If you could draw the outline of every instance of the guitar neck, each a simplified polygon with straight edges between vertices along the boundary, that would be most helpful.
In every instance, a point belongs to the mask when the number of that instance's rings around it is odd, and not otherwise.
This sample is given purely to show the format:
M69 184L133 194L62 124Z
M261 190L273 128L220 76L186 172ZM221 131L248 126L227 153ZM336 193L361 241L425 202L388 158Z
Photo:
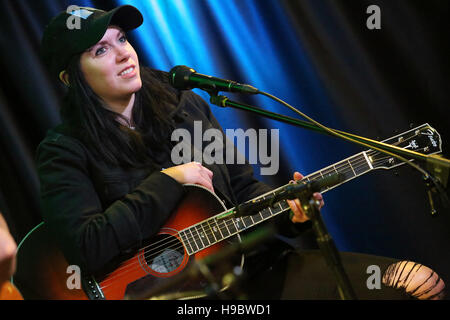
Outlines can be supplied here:
M233 216L234 208L214 216L197 224L191 226L179 232L180 238L184 244L188 254L191 255L254 226L277 215L290 209L286 200L282 200L274 204L273 207L263 209L256 214L237 218ZM342 184L368 172L374 169L372 165L372 161L365 150L364 151L311 174L303 178L304 180L311 181L317 180L331 174L341 174L343 178L342 182L332 187L321 190L322 194ZM285 186L283 186L254 199L262 199L272 195Z
M371 157L367 153L367 151L364 151L334 164L327 167L309 175L304 177L307 181L312 181L317 180L329 175L334 174L341 174L342 180L340 183L324 189L320 191L322 193L326 192L332 189L357 177L374 170L372 163Z

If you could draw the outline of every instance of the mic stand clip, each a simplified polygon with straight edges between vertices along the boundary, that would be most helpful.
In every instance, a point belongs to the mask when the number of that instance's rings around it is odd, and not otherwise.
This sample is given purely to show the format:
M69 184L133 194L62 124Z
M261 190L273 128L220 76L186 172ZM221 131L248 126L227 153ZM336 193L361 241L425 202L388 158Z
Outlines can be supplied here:
M450 208L450 201L444 188L440 182L438 178L436 178L431 175L424 175L423 178L425 185L429 203L430 205L430 211L432 216L436 216L438 212L436 208L436 202L440 203L443 208Z

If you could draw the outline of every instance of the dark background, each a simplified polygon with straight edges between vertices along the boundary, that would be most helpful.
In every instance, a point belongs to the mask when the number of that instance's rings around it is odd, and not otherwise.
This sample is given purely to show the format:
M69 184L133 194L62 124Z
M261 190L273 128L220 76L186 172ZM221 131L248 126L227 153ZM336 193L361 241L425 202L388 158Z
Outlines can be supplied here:
M311 108L308 113L316 119L338 129L371 138L384 139L424 123L429 123L439 132L443 141L443 154L449 158L450 137L449 114L450 99L449 30L447 23L450 12L450 1L444 0L421 1L409 0L374 1L346 1L286 0L277 2L308 58L309 64L317 73L320 85L329 102L327 108L319 107L319 101L306 94L313 87L301 77L302 71L289 45L289 39L284 39L278 16L271 11L274 1L256 1L261 20L275 38L279 37L281 45L277 49L283 63L292 69L291 78L299 77L299 90L306 93L305 103ZM39 205L39 186L33 161L35 149L47 130L59 122L58 107L62 92L59 85L51 81L38 56L39 44L43 29L51 17L72 3L65 1L14 1L0 0L1 84L0 99L0 207L17 242L21 240L31 228L41 221ZM325 194L326 206L323 212L327 225L340 250L361 252L413 260L430 266L450 283L450 209L442 209L432 218L421 174L403 165L395 170L372 172ZM295 140L295 134L289 135L293 150L299 149L298 156L309 160L300 171L307 174L361 151L360 147L312 132L301 131L301 139ZM272 185L280 185L290 180L292 158L282 158L279 175L261 178ZM369 30L366 26L366 8L374 3L382 9L382 30ZM244 113L234 113L250 127L262 127L261 120ZM95 6L108 9L118 5L113 1L92 1ZM241 75L243 71L230 64L230 77ZM204 21L210 31L219 27L212 21ZM268 79L268 87L276 91L276 80ZM220 120L226 111L212 109ZM277 128L276 121L268 121L266 127Z

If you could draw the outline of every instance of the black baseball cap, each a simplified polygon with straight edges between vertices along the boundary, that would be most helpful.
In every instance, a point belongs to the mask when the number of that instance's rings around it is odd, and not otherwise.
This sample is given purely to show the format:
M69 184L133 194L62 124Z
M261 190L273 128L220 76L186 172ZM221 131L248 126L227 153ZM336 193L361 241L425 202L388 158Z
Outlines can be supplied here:
M49 67L52 75L58 77L61 71L65 70L71 58L75 55L83 52L91 47L101 40L110 24L118 26L125 31L130 31L140 26L143 22L143 17L138 9L130 5L122 5L110 11L105 11L89 7L69 6L66 11L61 12L49 22L44 31L41 46L41 54L45 64Z

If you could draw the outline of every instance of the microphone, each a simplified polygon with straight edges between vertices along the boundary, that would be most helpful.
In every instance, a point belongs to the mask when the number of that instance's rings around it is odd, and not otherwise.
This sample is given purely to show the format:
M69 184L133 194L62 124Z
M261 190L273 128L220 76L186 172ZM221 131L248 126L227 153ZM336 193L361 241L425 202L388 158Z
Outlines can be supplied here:
M260 93L258 89L246 84L241 84L234 81L218 78L198 73L193 69L186 66L180 65L174 67L169 71L170 79L170 84L177 89L186 90L197 88L208 91L218 91L237 92L251 94L255 94Z
M311 197L313 193L318 192L336 185L345 180L345 176L341 173L337 173L328 175L322 178L311 181L302 180L292 184L286 185L276 192L266 197L255 200L249 201L239 205L235 209L235 217L247 216L255 214L264 209L272 206L279 201L288 199L290 200L298 198L306 198Z

